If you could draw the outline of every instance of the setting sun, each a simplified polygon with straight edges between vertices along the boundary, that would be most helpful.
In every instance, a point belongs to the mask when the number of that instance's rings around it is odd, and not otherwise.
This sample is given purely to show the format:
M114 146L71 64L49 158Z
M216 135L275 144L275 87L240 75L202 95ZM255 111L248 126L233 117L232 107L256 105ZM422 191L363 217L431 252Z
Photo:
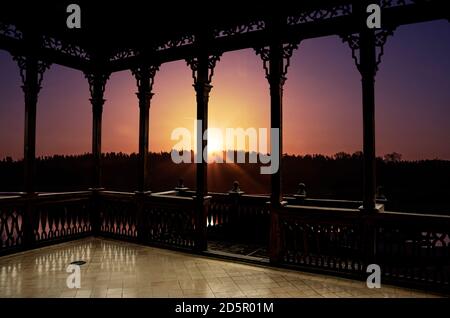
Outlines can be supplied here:
M220 130L214 129L210 130L208 130L208 156L212 155L216 155L224 150L223 136L221 135Z

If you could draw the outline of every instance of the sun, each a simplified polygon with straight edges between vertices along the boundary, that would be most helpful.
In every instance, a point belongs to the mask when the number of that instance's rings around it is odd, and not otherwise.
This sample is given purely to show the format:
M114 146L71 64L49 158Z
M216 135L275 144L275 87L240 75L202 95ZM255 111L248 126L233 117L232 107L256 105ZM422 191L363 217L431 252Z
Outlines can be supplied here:
M207 145L208 143L208 148L207 153L208 151L208 156L215 155L216 155L220 153L224 150L224 144L222 135L219 131L215 130L208 130L208 138Z

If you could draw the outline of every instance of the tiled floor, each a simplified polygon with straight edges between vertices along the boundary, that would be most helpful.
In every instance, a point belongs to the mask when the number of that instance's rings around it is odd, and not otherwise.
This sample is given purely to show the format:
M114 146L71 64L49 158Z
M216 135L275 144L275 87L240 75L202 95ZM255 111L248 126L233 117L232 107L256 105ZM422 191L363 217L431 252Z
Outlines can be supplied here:
M154 248L116 241L91 238L61 244L0 258L0 297L180 297L359 297L431 297L435 295L389 286L383 286L379 289L368 289L363 282L286 270L247 265L161 249ZM81 266L81 289L69 289L65 283L69 273L65 272L69 263L76 260L83 260L87 263Z

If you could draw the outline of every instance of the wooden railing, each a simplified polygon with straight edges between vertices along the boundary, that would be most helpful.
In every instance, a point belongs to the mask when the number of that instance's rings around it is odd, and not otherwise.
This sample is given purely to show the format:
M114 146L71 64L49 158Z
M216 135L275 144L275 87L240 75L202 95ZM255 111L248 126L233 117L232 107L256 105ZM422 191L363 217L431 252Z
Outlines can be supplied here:
M99 234L103 236L126 240L137 241L138 229L137 206L134 193L116 192L104 191L100 193L99 199L98 212L99 216L97 229Z
M46 194L40 194L24 196L0 196L0 254L5 254L53 243L79 238L91 234L91 192L81 192Z
M271 259L273 263L349 275L356 277L367 277L366 269L368 264L376 264L380 266L383 280L395 283L403 283L417 287L436 288L448 291L450 284L450 216L444 216L386 212L365 214L356 209L325 208L288 205L272 210Z
M347 209L309 207L288 205L276 212L279 219L274 221L278 223L278 235L274 234L271 248L272 252L271 257L274 263L283 263L303 267L321 269L342 273L359 274L363 271L364 259L364 251L363 240L364 226L360 211Z
M100 202L99 234L115 238L135 241L146 244L159 245L177 248L199 250L202 246L206 246L206 216L208 203L207 198L200 202L194 197L177 196L174 192L158 193L150 195L142 195L129 193L111 192L100 192Z
M201 245L206 243L206 238L205 234L196 233L197 226L200 226L198 221L199 215L196 215L196 200L191 197L183 197L163 195L156 195L145 198L143 210L143 242L156 243L181 248L196 249L197 244ZM205 222L205 215L201 221ZM205 240L203 243L197 240Z
M244 243L249 243L267 245L269 239L270 217L269 207L267 204L270 198L266 196L248 195L242 195L238 193L231 192L227 194L219 193L210 193L211 197L211 204L209 208L208 219L208 238L217 240L236 241Z
M23 199L19 196L1 196L0 201L0 255L15 251L20 249L23 247L24 233L23 221L26 207Z
M352 276L361 279L367 277L366 269L368 264L378 264L381 268L382 279L386 281L449 291L450 279L450 216L424 215L404 213L383 212L368 214L355 208L358 202L332 202L332 207L326 207L326 202L320 199L319 206L299 205L297 201L289 199L287 204L279 207L270 207L267 196L245 195L238 193L210 193L210 197L198 201L190 191L180 193L173 191L148 195L102 191L25 195L0 195L0 255L90 235L97 235L144 244L199 251L206 250L207 239L230 240L268 245L271 264Z
M32 215L34 242L35 244L40 243L73 239L80 237L86 236L91 234L91 213L90 209L91 203L91 192L75 192L73 193L51 194L41 194L36 198L32 207Z
M450 216L434 215L426 215L391 212L370 215L370 221L373 225L375 236L375 251L374 262L380 265L384 279L388 281L410 283L432 287L440 287L449 291L450 281Z

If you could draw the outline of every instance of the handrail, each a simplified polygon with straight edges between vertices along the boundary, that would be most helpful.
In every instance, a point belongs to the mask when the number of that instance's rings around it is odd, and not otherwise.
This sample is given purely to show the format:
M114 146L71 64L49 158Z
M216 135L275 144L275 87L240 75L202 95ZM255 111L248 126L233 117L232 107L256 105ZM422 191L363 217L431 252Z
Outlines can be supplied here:
M22 201L24 200L22 196L0 196L0 204L2 203L15 202Z
M382 212L371 214L375 218L379 217L383 217L383 215L387 215L393 217L397 217L402 218L400 217L419 218L428 218L441 220L450 221L450 215L433 214L415 213L400 212L386 211L382 211Z
M167 191L145 195L128 192L104 191L80 191L56 193L39 193L31 195L0 196L0 222L4 222L8 228L6 241L0 241L0 254L8 253L94 234L149 244L160 244L166 247L201 250L205 248L207 239L236 239L264 245L270 244L269 250L272 263L309 269L329 271L336 273L360 276L364 273L364 266L370 262L380 264L384 269L382 276L387 280L448 288L450 262L450 215L443 215L382 211L375 213L368 213L356 208L301 205L302 200L294 200L280 207L271 207L268 196L242 194L238 192L222 193L211 193L200 201L195 196L195 192L185 192L181 196L175 191ZM323 200L333 205L336 200Z
M170 191L166 191L160 192L152 193L149 195L155 196L170 195L174 195L174 197L177 193L177 191L173 190L168 190Z
M55 199L86 198L93 194L91 191L74 191L72 192L45 192L37 193L33 196L28 196L22 192L6 192L0 193L0 203L7 202L34 200L41 201L47 199ZM370 215L376 218L390 217L425 218L435 218L443 220L450 220L450 215L419 213L414 213L391 211L381 211ZM288 201L287 207L295 209L301 209L303 213L304 211L331 212L346 212L363 213L355 208L347 208L324 206L313 206L302 204L296 204L292 201ZM174 190L154 193L144 196L148 198L151 197L174 198L174 199L191 198L190 196L178 196ZM101 196L114 197L127 197L131 198L135 197L135 193L131 192L117 191L109 191L103 190L98 192ZM242 194L240 197L241 201L256 201L260 200L263 205L270 199L270 196L249 194ZM307 202L320 202L333 204L336 203L360 203L360 201L325 199L303 199ZM219 198L230 200L230 193L208 192L212 200ZM285 197L288 199L295 199L290 197ZM191 191L194 195L196 191Z
M27 193L23 192L0 192L0 197L5 196L19 196L24 195Z
M47 192L37 193L38 197L55 196L62 196L81 195L89 195L92 193L89 191L74 191L70 192Z
M360 217L364 214L357 209L335 208L317 207L297 205L287 205L279 211L280 215L292 217L315 217L320 218L327 217L336 218L334 217L356 218Z
M195 198L193 197L187 197L172 195L150 195L145 198L146 201L151 202L162 202L160 203L169 202L183 202L181 201L190 202L195 200Z

